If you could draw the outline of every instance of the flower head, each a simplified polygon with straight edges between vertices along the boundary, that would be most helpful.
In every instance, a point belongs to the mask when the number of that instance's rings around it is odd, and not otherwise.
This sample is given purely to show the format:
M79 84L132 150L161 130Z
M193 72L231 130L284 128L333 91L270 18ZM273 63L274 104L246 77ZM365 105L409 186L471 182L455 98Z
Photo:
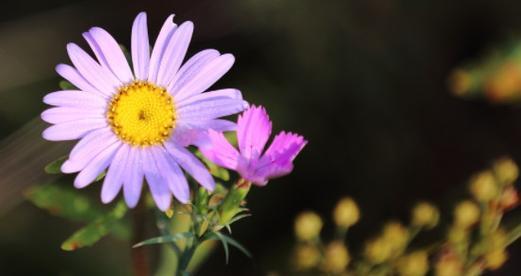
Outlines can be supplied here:
M98 175L108 168L102 189L101 196L103 202L111 202L122 189L127 204L132 207L136 206L141 194L143 179L147 182L154 200L160 209L165 210L170 206L172 193L180 202L186 203L190 197L189 186L182 170L188 173L205 188L212 190L215 183L205 166L185 147L202 141L207 135L208 128L218 131L233 130L236 124L218 118L240 112L247 106L237 89L224 89L203 93L226 73L234 63L234 57L230 54L222 54L212 49L203 50L183 63L193 32L193 22L185 22L178 26L173 21L173 14L167 18L151 50L148 35L146 13L139 13L132 26L131 45L132 70L118 43L108 32L96 26L83 34L95 56L96 60L74 43L67 44L67 50L73 66L61 64L55 68L58 73L78 89L53 92L44 97L44 102L53 106L42 113L42 119L54 125L43 131L43 137L49 141L80 140L72 150L68 159L60 169L65 173L79 173L74 182L76 188L82 188L93 182Z
M202 147L200 149L204 156L220 166L237 171L244 179L248 180L257 185L265 185L269 179L282 176L291 172L293 168L293 160L307 143L302 136L289 132L280 132L274 139L271 144L264 153L264 148L268 140L271 133L272 124L264 108L252 106L239 116L237 124L237 138L239 150L236 149L229 143L221 132L214 130L209 130L209 142Z

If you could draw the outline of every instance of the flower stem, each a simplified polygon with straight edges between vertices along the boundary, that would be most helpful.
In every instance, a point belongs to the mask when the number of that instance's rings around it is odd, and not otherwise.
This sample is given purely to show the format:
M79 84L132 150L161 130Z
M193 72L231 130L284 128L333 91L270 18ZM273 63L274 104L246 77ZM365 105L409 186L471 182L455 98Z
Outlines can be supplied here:
M194 237L190 245L189 243L183 252L180 259L179 259L176 276L183 276L188 275L188 266L196 250L199 243L197 239L197 237Z
M146 215L146 207L144 202L141 202L133 211L133 236L132 240L134 244L143 241L145 238L146 231L145 227ZM147 255L147 247L138 247L132 249L131 254L133 266L134 274L136 276L149 276L150 273Z

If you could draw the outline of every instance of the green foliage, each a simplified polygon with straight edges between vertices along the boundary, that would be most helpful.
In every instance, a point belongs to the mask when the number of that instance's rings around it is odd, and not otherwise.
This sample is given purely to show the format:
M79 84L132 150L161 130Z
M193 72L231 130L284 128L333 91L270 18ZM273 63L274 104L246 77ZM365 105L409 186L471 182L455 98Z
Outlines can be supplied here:
M65 80L61 80L59 83L59 87L64 90L74 90L77 88L69 82Z
M102 215L102 210L96 207L89 199L72 188L64 187L54 184L46 184L33 187L25 193L28 200L38 207L47 211L53 215L63 217L69 220L86 222L91 221Z
M63 156L59 158L46 165L44 169L46 173L51 174L61 174L61 169L60 169L62 165L66 160L68 156Z
M98 218L81 229L76 232L62 244L61 249L68 251L73 251L85 247L90 246L94 244L102 238L111 233L116 225L118 224L120 219L126 214L127 208L124 202L120 201L111 211Z
M169 243L174 243L178 241L194 237L193 233L189 232L182 232L184 233L179 233L170 235L166 235L153 238L140 242L134 245L133 248L141 247L141 246L158 244Z

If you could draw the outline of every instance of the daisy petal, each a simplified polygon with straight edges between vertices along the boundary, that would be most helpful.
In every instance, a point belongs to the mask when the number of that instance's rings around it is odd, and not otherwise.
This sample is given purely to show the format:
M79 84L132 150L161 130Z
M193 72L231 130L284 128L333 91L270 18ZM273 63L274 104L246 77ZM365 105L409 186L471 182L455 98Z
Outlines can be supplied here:
M210 91L192 96L176 103L178 110L193 103L196 103L202 101L210 101L216 99L216 100L223 99L242 100L242 95L240 91L236 89L222 89L220 90Z
M133 78L133 76L128 63L124 55L122 50L117 42L108 32L101 28L97 27L93 27L87 32L83 34L84 37L92 49L101 65L108 69L118 78L120 82L125 83L130 82Z
M271 133L272 124L267 114L266 110L262 107L257 107L253 106L246 111L241 115L239 117L237 125L237 138L240 151L242 156L243 156L247 159L258 158L261 154L268 139Z
M122 145L117 152L114 157L111 163L106 176L103 183L101 193L101 199L104 204L108 203L112 201L117 195L121 189L123 184L123 180L125 173L128 159L129 147L127 144L122 144Z
M178 102L193 95L198 94L205 91L224 75L232 66L235 60L234 56L230 54L225 54L214 59L209 62L197 72L193 74L195 75L187 82L181 87L179 87L178 92L175 92L176 97L175 98Z
M173 78L179 69L185 56L192 36L193 30L193 22L188 21L180 25L177 29L167 43L164 52L162 56L160 65L158 71L157 80L156 84L163 87L167 86Z
M82 76L99 91L105 95L110 96L116 91L117 87L121 84L111 72L107 69L101 66L97 63L83 50L77 45L73 43L69 43L67 46L67 50L70 58L72 62Z
M183 86L186 82L192 79L201 68L214 59L220 56L220 54L217 50L211 49L207 49L197 53L189 59L186 63L182 65L178 72L168 86L166 90L170 91L174 96L179 88Z
M161 63L163 54L166 48L167 43L175 31L177 26L173 21L174 15L170 15L165 21L163 25L157 38L151 54L149 67L148 80L153 83L157 83L158 70Z
M140 149L136 148L130 148L128 158L127 168L128 166L127 172L124 176L124 184L123 189L124 197L125 201L130 208L134 208L138 204L142 189L143 184L143 180L144 174L142 168L142 163L140 159Z
M112 134L111 130L107 128L96 130L89 133L76 144L69 155L68 160L63 163L60 170L64 173L72 173L77 172L81 170L97 155L102 151L114 143L118 142L118 139Z
M239 153L228 141L224 136L222 132L218 132L213 130L208 130L209 143L204 146L200 147L199 149L203 155L214 163L222 167L233 170L237 169L238 165Z
M131 43L131 52L135 78L139 80L147 80L148 76L150 56L149 41L147 26L147 17L145 12L139 13L134 21L132 28Z
M70 122L63 123L54 125L46 129L42 134L43 138L50 141L58 141L75 140L80 138L92 130L102 128L107 126L106 119L102 118L103 119L87 119Z
M58 124L68 122L76 121L86 119L94 119L98 118L103 119L105 110L101 109L83 109L67 107L53 107L55 108L50 108L41 113L41 117L43 121L53 124Z
M202 121L206 121L238 113L244 110L249 105L240 97L236 98L232 97L223 96L223 90L214 94L212 93L206 93L199 95L199 99L178 108L177 112L178 116L179 124ZM241 93L237 91L237 93Z
M163 175L164 171L158 166L157 161L158 156L155 152L155 148L149 148L146 150L141 151L142 158L144 167L143 168L145 176L153 198L158 208L163 211L166 211L169 207L171 203L171 193L168 188L167 182L168 180Z
M208 129L213 129L213 130L222 132L225 131L234 131L236 128L236 124L230 121L221 119L217 119L215 120L204 121L196 122L192 122L189 124L181 124L177 125L172 140L176 143L185 147L191 145L202 146L208 142Z
M204 164L198 159L189 151L185 147L179 146L173 143L168 143L168 141L165 145L166 150L170 153L173 159L189 174L199 183L208 190L211 191L215 188L215 183L213 178Z
M69 65L63 64L58 64L55 69L58 74L79 89L83 91L96 93L106 98L107 96L89 83L75 68Z
M100 108L104 109L106 106L106 102L97 94L76 90L65 90L61 91L53 92L48 94L43 98L43 102L49 105L65 107L83 108L85 109L96 108Z
M121 143L115 143L110 146L101 152L92 160L89 163L77 176L74 181L74 186L77 188L83 188L87 186L93 182L99 174L101 174L108 166L111 162L115 153L121 145Z

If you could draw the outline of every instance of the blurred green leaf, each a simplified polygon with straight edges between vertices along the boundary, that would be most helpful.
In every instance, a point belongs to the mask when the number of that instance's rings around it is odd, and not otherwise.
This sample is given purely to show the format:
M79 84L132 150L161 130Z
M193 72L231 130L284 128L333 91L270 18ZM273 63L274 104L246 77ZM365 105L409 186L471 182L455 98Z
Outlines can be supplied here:
M213 232L210 232L205 239L210 240L220 240L223 245L223 246L225 253L226 263L228 263L229 257L229 248L228 244L236 248L242 252L242 253L251 258L252 256L250 252L242 245L237 241L229 236L223 234L217 231Z
M118 223L121 218L126 214L127 208L124 202L120 200L116 205L111 211L100 217L81 229L76 232L68 239L62 244L61 249L68 251L73 251L83 247L90 246L94 244L102 238L109 234L114 228Z
M94 205L88 198L72 188L64 187L54 184L47 184L33 187L26 192L26 196L28 200L38 207L46 210L53 215L63 217L75 221L91 221L102 215L102 211L96 207Z
M51 174L61 174L61 169L60 169L63 163L64 163L68 156L63 156L59 158L46 165L44 169L46 173Z
M76 88L73 84L65 80L63 80L59 82L59 87L64 90L75 90Z
M134 245L133 248L140 247L146 245L160 244L167 243L175 242L193 237L193 233L189 232L181 232L183 233L179 233L170 235L166 235L153 238L140 242Z

